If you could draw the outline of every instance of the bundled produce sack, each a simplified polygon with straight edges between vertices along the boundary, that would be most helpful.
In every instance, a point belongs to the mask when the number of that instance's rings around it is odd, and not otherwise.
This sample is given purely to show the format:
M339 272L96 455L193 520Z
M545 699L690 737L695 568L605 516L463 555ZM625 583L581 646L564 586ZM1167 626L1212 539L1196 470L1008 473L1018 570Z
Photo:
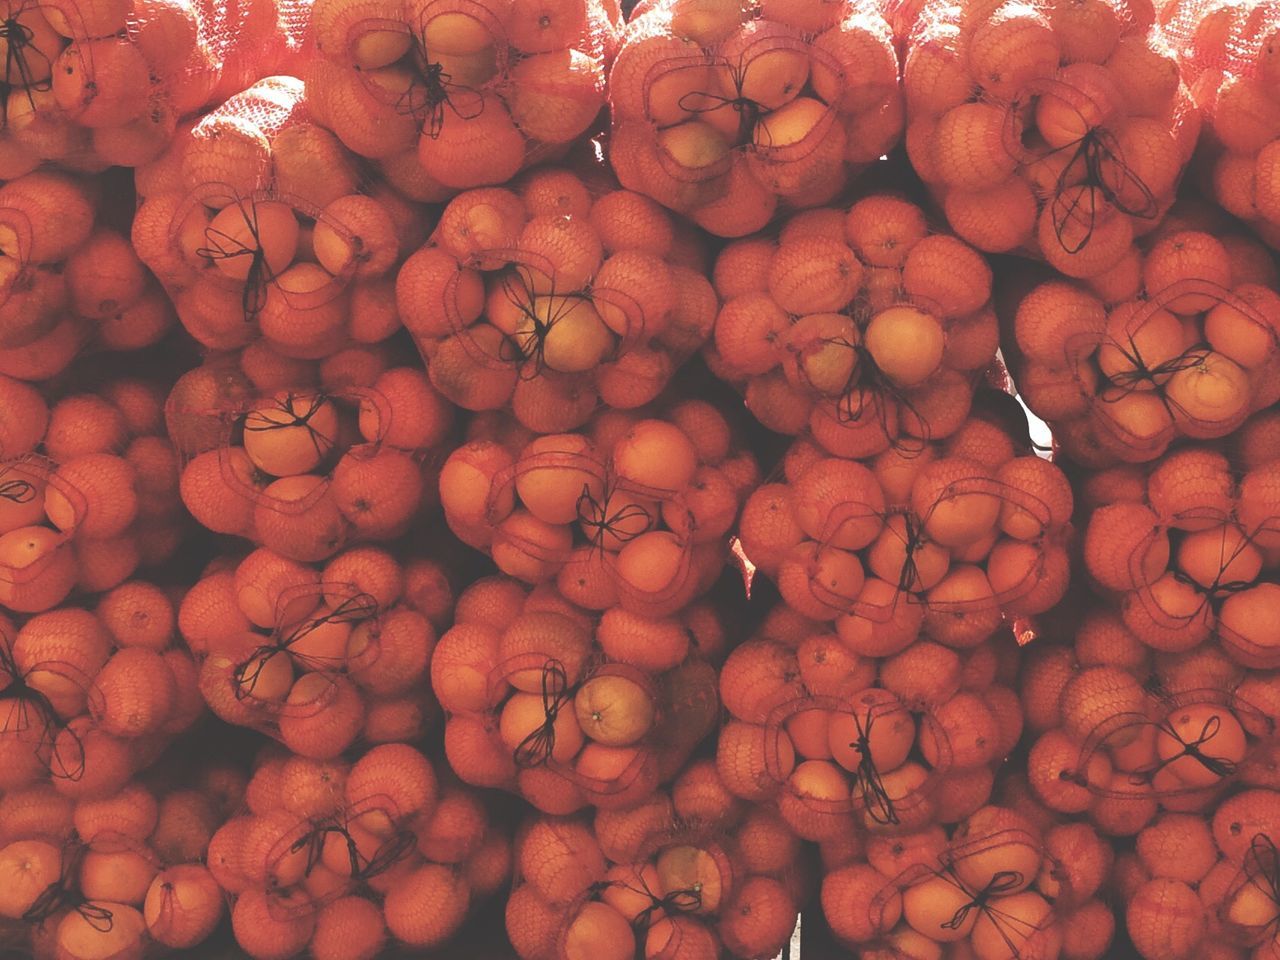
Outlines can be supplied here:
M419 345L436 388L458 405L469 410L511 409L523 425L541 434L579 428L600 405L631 410L653 401L669 383L678 367L706 341L714 318L715 295L704 275L700 240L647 197L618 187L598 160L574 169L544 168L528 173L509 187L468 190L455 197L445 208L429 243L407 258L396 279L396 300L400 317Z
M516 839L517 884L507 903L506 926L513 947L521 960L540 960L557 956L662 957L687 956L749 958L775 956L790 938L811 878L796 841L775 819L748 813L733 833L726 827L673 819L673 798L659 793L649 805L614 816L601 811L593 821L538 816L523 824Z
M179 611L179 627L187 646L200 662L199 689L211 711L225 722L263 732L283 743L291 752L319 761L331 761L355 745L417 741L433 724L434 702L423 686L436 636L436 625L419 607L408 577L394 557L377 547L355 547L320 566L306 565L261 548L237 561L214 561L184 598Z
M615 50L622 17L615 0L576 0L547 4L490 0L320 0L313 8L314 39L319 55L304 68L317 120L335 133L348 149L375 162L386 177L409 196L437 202L462 189L505 183L525 166L557 157L593 125L605 102L605 75Z
M718 735L717 769L727 791L742 800L772 808L798 837L818 843L825 861L839 864L850 854L852 837L906 837L966 818L991 799L996 772L1020 740L1024 713L1012 685L1020 657L1008 637L958 651L923 638L897 653L874 658L850 651L830 629L810 623L791 640L771 638L777 623L732 652L721 670L720 693L730 717Z
M1161 13L1163 33L1176 54L1185 80L1204 115L1207 135L1203 147L1205 189L1226 211L1249 223L1272 248L1280 250L1280 110L1274 93L1280 85L1280 6L1271 0L1229 4L1204 0L1186 0L1170 4Z
M1017 252L1044 259L1056 270L1072 278L1095 278L1123 268L1134 256L1133 239L1155 227L1167 209L1198 137L1199 117L1169 49L1160 41L1149 4L1117 1L1085 6L1064 2L947 5L927 3L911 25L904 64L908 154L917 173L936 194L954 231L980 249L993 252Z
M42 170L16 177L0 185L0 332L0 374L34 382L53 379L85 352L141 350L158 342L176 321L171 305L124 235L106 223L104 185L88 177Z
M640 616L614 606L596 616L570 603L548 583L532 590L507 577L482 579L460 595L455 625L442 636L431 657L431 683L440 704L448 713L444 736L446 756L458 777L475 786L508 788L548 814L568 814L589 805L604 809L624 809L645 801L663 784L671 781L715 724L719 705L715 690L715 671L708 659L724 644L724 626L714 607L697 603L677 616Z
M863 459L891 449L916 450L954 434L967 419L976 382L995 360L999 326L990 305L992 272L984 256L953 235L931 231L921 208L897 196L876 193L848 207L824 207L793 214L774 235L747 238L728 244L718 257L712 275L721 303L711 340L703 352L712 370L744 393L747 407L770 430L791 435L807 434L831 455Z
M1272 264L1234 256L1235 247L1200 229L1162 231L1145 244L1124 285L1102 293L1062 279L1041 283L1021 297L1013 296L1003 318L1013 329L1006 350L1020 393L1030 408L1054 428L1056 441L1070 459L1088 468L1155 461L1177 440L1216 440L1237 431L1246 418L1280 400L1280 298Z
M390 541L404 534L412 522L433 505L441 444L452 429L453 409L436 393L418 364L380 367L381 357L343 351L334 357L343 367L291 362L269 352L249 350L213 358L178 379L165 406L168 428L181 460L182 502L199 523L217 533L243 537L299 562L319 562L331 557L351 541ZM273 382L272 373L280 373L287 379Z
M593 611L617 606L641 616L669 617L709 590L720 575L730 552L730 535L747 491L759 477L754 455L741 448L725 417L713 404L688 399L655 409L600 413L580 432L533 436L521 431L476 436L451 453L440 474L441 501L449 527L466 543L489 554L501 571L531 585L552 581L568 600Z
M308 5L296 0L247 0L230 4L206 0L109 0L11 0L5 4L5 101L0 133L0 179L15 179L47 162L67 169L97 171L110 166L139 166L155 158L173 138L180 120L283 67L303 44Z
M230 900L231 929L240 948L249 958L373 956L391 948L434 949L453 937L473 908L507 884L512 859L510 836L479 794L442 777L430 759L416 746L391 742L364 750L348 759L316 760L271 747L260 750L245 795L245 806L219 826L208 846L208 865L218 887Z
M608 82L612 125L609 156L621 183L690 218L714 235L737 238L763 228L779 209L809 207L829 202L846 187L850 175L893 149L902 134L903 112L897 57L889 27L878 5L859 1L815 4L708 4L693 0L640 3L632 15Z
M5 707L0 722L0 754L5 759L0 779L0 803L17 802L13 797L39 795L52 808L103 800L126 788L132 776L154 765L174 738L191 728L204 712L197 693L197 669L189 652L174 646L173 610L165 592L146 582L131 582L104 596L94 609L64 607L37 614L25 620L0 619L0 681L4 683ZM17 817L5 823L6 832L21 828ZM146 628L132 629L135 620Z
M994 960L1069 957L1079 960L1096 960L1109 955L1116 924L1104 885L1113 855L1109 844L1087 825L1046 821L1013 807L983 806L948 833L939 827L913 835L894 845L870 840L864 855L825 874L820 902L837 938L867 956L920 958L939 955L943 949L968 951L965 955Z
M978 646L1008 623L1047 612L1063 598L1069 585L1072 495L1067 477L1057 465L1014 446L1009 434L989 420L975 419L946 444L929 446L909 456L893 451L865 465L797 444L784 463L784 481L758 486L746 503L739 529L742 550L758 571L774 581L787 607L813 622L831 624L845 647L858 656L883 657L900 653L922 635L958 651Z
M91 594L110 590L127 580L139 566L152 567L171 559L182 544L186 526L178 493L178 460L164 432L162 389L156 384L129 378L110 379L92 393L69 393L51 404L30 385L0 375L0 409L4 409L0 432L0 607L17 613L38 613L56 607L74 591Z
M47 782L7 792L0 799L6 822L0 838L0 864L13 881L0 905L0 938L9 933L18 950L29 956L59 956L74 960L159 954L196 948L210 937L226 915L224 896L203 858L214 832L227 814L226 803L231 799L220 787L244 785L239 769L212 765L202 774L169 772L182 761L171 752L165 755L162 767L126 781L99 797L64 797Z
M1268 670L1280 667L1280 638L1275 631L1274 614L1280 595L1280 448L1273 442L1278 416L1274 410L1247 422L1232 445L1191 444L1171 451L1153 466L1125 474L1127 488L1093 510L1084 539L1084 567L1094 584L1113 599L1125 636L1152 650L1170 653L1189 651L1211 642L1243 668Z
M381 182L370 182L357 159L332 134L314 122L304 84L293 77L269 77L236 94L177 139L163 157L137 174L140 203L132 228L133 247L169 292L185 330L209 350L235 350L260 337L287 357L318 360L336 352L349 342L378 343L400 329L392 281L402 257L421 243L427 221L423 210Z

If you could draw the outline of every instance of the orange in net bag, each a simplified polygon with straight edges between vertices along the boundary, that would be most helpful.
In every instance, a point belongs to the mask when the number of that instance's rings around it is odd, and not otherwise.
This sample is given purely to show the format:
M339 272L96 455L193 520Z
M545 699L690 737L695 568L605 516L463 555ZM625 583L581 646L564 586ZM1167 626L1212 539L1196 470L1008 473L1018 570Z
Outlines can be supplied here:
M1272 248L1280 248L1280 117L1274 103L1274 88L1280 80L1280 60L1276 53L1280 24L1280 7L1269 0L1248 3L1186 2L1168 4L1161 12L1162 32L1175 53L1184 78L1204 116L1209 134L1202 181L1206 190L1227 212L1249 223Z
M323 0L313 8L314 41L319 54L304 69L314 95L316 115L351 150L374 161L392 182L423 199L442 200L457 190L505 183L526 166L558 157L593 124L605 101L605 74L616 47L622 12L612 0L567 0L550 4L479 2L475 0Z
M781 209L810 207L828 202L844 188L851 174L890 151L902 135L903 105L898 83L898 62L887 22L876 5L854 2L808 7L778 4L755 9L737 2L713 7L691 0L639 4L632 15L608 80L611 114L610 159L622 184L686 215L716 236L740 237L765 227Z
M601 411L580 432L518 438L508 447L493 439L473 439L450 454L440 474L441 500L449 526L462 541L491 555L500 570L529 584L553 581L568 600L595 611L619 606L635 616L669 617L706 592L719 576L730 549L730 533L747 488L758 474L752 455L736 449L736 435L716 406L692 400L675 402L643 418L636 413Z
M400 536L425 505L430 460L452 426L452 411L416 366L388 366L353 384L325 388L323 374L312 365L283 363L284 384L258 394L247 373L263 378L272 369L247 350L239 355L223 355L182 376L171 392L165 414L182 463L180 489L184 503L198 521L215 532L248 538L296 560L311 562L329 559L350 541L386 541Z
M281 76L267 78L240 92L194 124L156 162L138 172L140 204L131 230L134 247L171 294L180 320L191 335L209 350L235 350L261 337L286 357L315 360L330 356L351 340L377 342L395 332L399 324L390 300L390 279L404 254L421 242L425 219L416 205L383 184L368 182L356 157L312 118L309 96L301 80Z
M1056 440L1068 457L1089 468L1156 460L1179 438L1210 440L1236 432L1250 415L1276 402L1275 371L1280 361L1280 296L1271 277L1233 256L1225 242L1199 228L1174 227L1145 241L1122 286L1088 289L1059 279L1037 284L1030 291L1011 289L1002 320L1013 328L1007 354L1027 405L1056 429Z
M170 330L176 318L167 298L130 245L128 238L109 226L103 184L82 176L42 170L17 176L0 186L0 332L0 373L32 382L52 380L86 351L136 351L154 345Z
M1107 273L1132 252L1133 238L1154 228L1173 200L1174 190L1197 142L1200 117L1179 75L1175 58L1153 27L1154 13L1147 4L1105 3L1087 14L1070 4L1048 2L1032 4L985 4L963 7L927 4L916 14L905 13L906 49L903 84L907 107L907 149L915 170L938 197L953 230L982 250L1030 254L1070 277L1093 278Z
M154 159L174 136L181 119L274 71L300 46L307 13L298 0L253 0L245 3L217 4L204 0L157 3L146 0L116 0L107 4L74 0L12 0L4 8L6 78L0 144L0 179L15 179L48 162L65 168L97 172L111 166L137 167Z
M514 790L546 813L568 814L589 804L602 809L621 809L644 801L663 783L672 780L713 725L718 707L713 669L691 643L692 622L678 617L646 618L613 607L597 619L571 604L547 585L531 592L506 578L490 578L462 593L456 625L443 634L431 660L432 687L448 716L445 729L446 752L455 771L466 783Z
M793 214L773 233L729 243L719 255L711 276L721 301L712 337L702 352L714 373L744 392L747 407L770 430L791 435L807 433L832 455L863 459L893 448L914 450L955 433L966 419L979 376L994 364L998 337L995 313L990 310L991 270L983 255L953 235L932 231L921 208L893 194L872 194L846 207L822 207Z
M465 190L446 205L429 244L409 256L395 279L399 313L427 361L434 385L454 402L471 411L510 408L524 425L539 433L561 432L581 426L598 405L630 409L652 402L671 380L677 368L707 340L715 312L715 295L700 269L702 242L644 195L620 188L599 160L591 156L575 167L538 169L507 187Z

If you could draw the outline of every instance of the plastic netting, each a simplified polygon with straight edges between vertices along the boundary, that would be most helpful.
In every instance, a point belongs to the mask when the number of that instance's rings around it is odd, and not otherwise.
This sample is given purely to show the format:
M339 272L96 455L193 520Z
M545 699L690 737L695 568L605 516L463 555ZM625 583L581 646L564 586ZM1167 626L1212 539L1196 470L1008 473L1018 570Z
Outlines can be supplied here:
M679 771L713 727L718 713L714 668L692 648L689 625L676 618L647 619L614 607L596 620L545 587L528 594L512 580L478 583L474 593L510 592L522 611L500 625L463 616L442 638L431 669L441 704L449 713L445 729L445 750L458 776L473 785L509 789L550 814L567 814L589 805L604 809L626 808L644 800Z
M938 197L955 232L983 250L1031 254L1072 278L1105 277L1132 254L1133 239L1155 228L1169 206L1198 139L1199 113L1180 77L1173 55L1153 27L1153 11L1145 5L1117 2L1086 10L1068 2L963 6L927 3L909 26L903 82L907 105L907 149L916 171Z
M294 0L247 0L230 3L196 0L161 3L133 0L93 3L80 0L16 0L5 5L3 26L6 73L1 89L4 100L0 128L0 177L13 180L47 162L66 168L97 171L110 166L140 166L157 156L174 136L181 119L284 67L301 47L311 5Z
M409 257L398 274L396 290L399 312L427 361L434 385L454 402L469 410L510 409L527 427L541 433L576 429L600 406L630 409L652 402L669 383L677 368L706 341L714 316L715 294L693 259L685 236L666 212L641 195L619 188L595 157L577 169L541 168L508 187L464 191L446 206L430 243Z
M331 557L351 541L389 541L400 537L434 499L428 487L441 445L452 423L452 413L420 368L392 366L368 382L326 386L320 381L257 393L244 372L252 363L245 355L215 358L178 380L168 400L166 415L180 460L182 500L198 522L214 532L244 537L298 561L315 562Z
M261 337L286 357L317 360L335 353L350 341L377 343L399 329L391 277L403 256L422 241L429 222L422 209L383 183L371 181L361 161L312 118L310 101L301 80L277 75L237 93L179 137L162 158L138 173L140 204L132 229L134 247L168 290L185 329L208 350L232 350Z
M1145 244L1122 286L1099 293L1059 279L1041 284L1024 295L1004 313L1014 341L1005 352L1026 404L1055 429L1055 439L1069 458L1088 468L1157 460L1177 439L1215 439L1237 431L1249 416L1277 401L1276 371L1280 362L1280 297L1266 259L1255 267L1210 233L1194 229L1162 232Z
M774 234L729 244L719 256L712 275L721 301L712 339L703 351L712 370L744 392L746 405L769 430L794 435L807 433L834 456L868 458L893 447L913 452L955 433L967 418L979 377L996 363L997 323L990 306L991 270L983 255L952 235L931 231L921 208L896 196L877 193L847 207L824 207L795 214Z
M478 0L383 0L353 4L350 0L322 0L314 9L315 42L320 55L304 69L314 94L316 116L353 151L376 161L386 175L409 194L440 201L456 190L509 181L523 166L556 158L593 125L605 102L605 76L616 47L622 16L614 0L577 0L555 4L482 2Z
M1173 50L1194 99L1204 112L1208 133L1202 179L1209 193L1230 213L1250 223L1270 246L1280 250L1280 112L1275 108L1274 91L1280 80L1280 6L1273 2L1224 3L1189 0L1169 4L1162 12L1161 32Z
M764 227L780 209L826 204L843 189L852 173L890 151L901 137L903 117L897 58L887 23L876 4L854 2L762 9L730 3L713 10L692 0L640 5L632 15L610 78L612 129L609 156L622 184L692 218L705 229L720 236L743 236Z
M464 542L491 555L500 570L529 584L553 581L566 597L588 609L603 610L616 605L643 617L670 617L713 586L729 554L731 532L750 481L757 473L753 456L733 448L727 422L712 405L689 401L616 422L601 414L579 433L554 433L506 447L492 439L475 439L454 450L441 471L441 500L451 529ZM685 412L705 416L715 442L698 446L680 424Z
M103 222L104 186L78 175L43 170L19 175L0 186L0 373L29 381L48 381L64 371L82 352L139 350L157 343L174 324L176 317L166 297L130 246L128 238Z

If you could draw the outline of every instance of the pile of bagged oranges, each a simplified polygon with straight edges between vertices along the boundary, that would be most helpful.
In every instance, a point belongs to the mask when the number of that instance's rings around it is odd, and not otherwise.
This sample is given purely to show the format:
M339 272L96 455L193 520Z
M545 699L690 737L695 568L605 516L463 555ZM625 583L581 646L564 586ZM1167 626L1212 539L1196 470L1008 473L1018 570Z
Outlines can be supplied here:
M1280 960L1280 0L0 0L0 959L46 960L454 960Z

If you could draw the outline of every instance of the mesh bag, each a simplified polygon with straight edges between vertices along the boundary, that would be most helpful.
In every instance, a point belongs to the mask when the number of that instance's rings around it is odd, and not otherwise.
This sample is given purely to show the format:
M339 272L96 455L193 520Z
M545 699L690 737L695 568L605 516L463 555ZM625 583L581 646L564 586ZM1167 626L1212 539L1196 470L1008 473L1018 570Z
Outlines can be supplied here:
M712 275L721 301L712 339L703 352L712 371L744 392L747 407L770 430L791 435L807 433L834 456L862 459L893 447L912 451L953 434L965 422L980 375L995 363L998 334L995 314L990 310L991 271L983 255L953 236L929 231L922 209L894 195L874 194L847 207L824 207L795 214L773 235L732 242L721 252Z
M1204 116L1208 131L1202 180L1207 192L1231 214L1250 223L1271 247L1280 249L1280 116L1274 106L1274 89L1280 78L1277 38L1280 34L1280 6L1272 2L1228 3L1191 1L1169 4L1162 13L1162 32L1177 57L1182 74Z
M1130 636L1158 652L1181 653L1212 640L1242 667L1267 670L1280 666L1280 646L1268 619L1280 592L1278 582L1280 507L1275 493L1280 472L1280 448L1260 441L1275 413L1266 413L1248 422L1234 445L1200 444L1179 447L1137 476L1136 497L1106 504L1095 511L1085 534L1085 565L1096 586L1118 598L1120 620Z
M248 381L246 370L259 374L255 359L246 351L237 357L217 357L182 378L171 392L165 413L182 463L181 491L184 503L199 523L218 533L245 537L293 559L310 563L330 558L351 541L389 541L402 535L428 503L434 458L452 423L452 412L431 387L424 372L412 366L388 367L363 385L326 387L310 365L285 366L285 372L311 380L311 385L283 387L260 393Z
M808 9L758 9L732 4L711 13L692 0L641 5L632 15L608 84L612 122L610 158L622 184L690 217L714 235L740 237L765 227L780 209L809 207L828 202L842 191L851 173L888 153L901 137L903 114L897 59L888 25L876 4L828 3Z
M476 0L323 0L314 7L314 36L319 55L304 70L314 94L316 116L354 152L374 160L391 180L425 199L442 200L453 191L508 181L526 165L555 158L591 127L605 102L604 76L616 46L622 15L613 0L574 0L558 4L480 2Z
M1231 881L1218 909L1217 918L1232 944L1251 949L1263 960L1273 960L1280 955L1280 881L1280 856L1270 834L1258 831L1251 839L1241 868Z
M1177 438L1211 439L1233 434L1250 414L1276 403L1276 372L1280 359L1280 298L1264 264L1258 270L1231 256L1225 243L1200 230L1177 230L1154 237L1122 290L1090 291L1060 280L1039 284L1006 313L1015 343L1008 354L1021 392L1029 407L1054 427L1057 441L1069 458L1089 468L1156 460Z
M509 188L465 190L447 205L429 244L408 258L396 279L399 312L427 360L434 385L455 403L469 410L510 408L528 428L543 434L578 428L598 406L632 409L653 401L669 383L677 369L710 335L715 295L688 249L692 241L664 210L639 194L618 187L601 163L593 159L577 169L544 168L530 173Z
M181 135L162 158L138 173L140 202L131 233L136 250L169 292L185 329L209 350L235 350L260 337L285 356L306 360L328 357L352 340L374 344L399 329L390 279L403 254L420 242L425 219L418 207L384 184L370 182L360 162L329 132L315 123L302 81L288 77L270 77L236 94Z
M983 250L1021 253L1040 258L1065 275L1084 279L1106 276L1132 255L1132 238L1153 229L1172 202L1175 188L1196 144L1200 116L1179 76L1174 56L1152 28L1152 9L1139 4L1109 3L1091 15L1070 4L1044 3L962 8L939 3L925 5L911 27L904 64L908 153L917 172L939 199L956 233Z
M433 685L448 716L445 731L445 750L456 773L469 784L510 789L548 813L566 814L587 805L616 810L643 801L678 772L713 727L718 709L714 671L689 645L693 623L675 618L649 620L614 607L595 620L550 589L540 588L527 595L514 581L503 578L482 581L462 596L463 609L480 607L505 593L510 608L499 625L460 613L458 623L443 635L432 664Z
M729 552L729 535L747 487L756 475L752 455L736 451L726 419L712 405L690 400L673 404L647 418L612 422L617 432L602 432L612 424L605 414L600 415L582 432L537 437L508 450L492 440L476 439L452 452L441 473L442 501L449 526L461 540L491 555L500 570L528 583L554 582L568 600L597 611L617 605L635 615L669 617L709 590L719 576ZM714 445L699 443L709 439L686 414L696 412L718 439Z
M194 0L161 3L138 0L93 3L82 0L16 0L5 7L5 102L0 124L0 178L13 180L48 162L67 168L96 171L112 166L139 166L156 157L173 137L181 119L277 70L300 45L309 6L295 0L253 0L228 4Z
M36 454L29 454L0 464L0 504L4 509L6 531L0 541L0 605L14 612L37 612L57 606L74 588L77 577L76 557L70 544L75 528L74 517L83 514L85 505L81 493L58 475L56 463ZM44 503L50 484L73 510L73 519L67 530L61 529L49 519Z
M48 381L64 371L81 352L138 350L156 344L173 325L175 317L166 297L129 245L129 239L105 223L103 185L86 178L58 172L38 171L18 176L0 186L0 322L0 373L28 381Z

